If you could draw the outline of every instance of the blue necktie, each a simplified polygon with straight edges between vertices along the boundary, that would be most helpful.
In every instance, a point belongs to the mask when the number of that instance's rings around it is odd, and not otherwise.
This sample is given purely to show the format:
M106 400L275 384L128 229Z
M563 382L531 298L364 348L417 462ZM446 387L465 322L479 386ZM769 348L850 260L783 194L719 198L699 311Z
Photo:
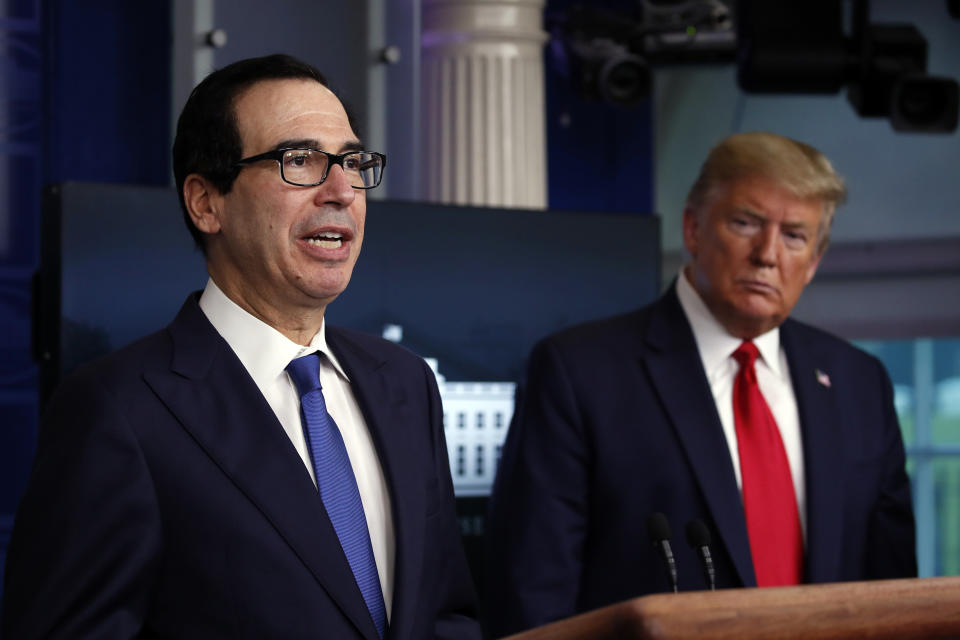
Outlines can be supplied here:
M286 369L300 394L303 425L320 495L380 637L384 637L386 626L385 605L363 508L357 484L343 440L337 425L327 411L319 379L320 360L318 351L292 360Z

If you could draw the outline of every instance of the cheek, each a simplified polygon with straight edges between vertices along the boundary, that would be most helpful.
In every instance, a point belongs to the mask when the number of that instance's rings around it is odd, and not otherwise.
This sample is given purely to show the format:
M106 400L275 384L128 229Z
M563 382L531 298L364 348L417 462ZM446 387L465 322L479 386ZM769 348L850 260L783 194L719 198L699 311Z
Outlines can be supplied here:
M356 233L357 245L361 244L365 234L365 207L352 213L352 215L356 229Z
M794 297L798 297L805 287L808 281L808 277L809 270L806 264L802 265L797 265L794 269L783 275L784 286L790 290Z
M811 265L810 263L805 270L804 279L804 285L809 284L812 280L816 272L818 265L819 260L814 260Z
M713 267L719 272L727 274L741 269L744 263L749 262L750 250L749 244L738 238L719 238L711 243L708 254L712 257Z

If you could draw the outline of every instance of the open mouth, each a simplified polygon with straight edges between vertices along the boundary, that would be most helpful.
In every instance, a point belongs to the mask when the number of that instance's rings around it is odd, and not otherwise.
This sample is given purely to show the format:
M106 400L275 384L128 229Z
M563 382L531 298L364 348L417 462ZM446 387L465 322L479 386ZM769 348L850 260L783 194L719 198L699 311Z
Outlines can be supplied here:
M342 246L343 240L343 235L335 232L323 232L306 238L306 242L310 245L326 249L338 249Z

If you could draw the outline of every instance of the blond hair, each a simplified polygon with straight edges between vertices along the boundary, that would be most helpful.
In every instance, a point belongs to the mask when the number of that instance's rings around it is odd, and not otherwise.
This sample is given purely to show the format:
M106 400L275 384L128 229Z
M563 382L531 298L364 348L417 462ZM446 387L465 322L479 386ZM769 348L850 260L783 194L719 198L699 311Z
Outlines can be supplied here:
M802 142L767 132L750 132L730 135L713 148L701 168L699 176L688 194L686 205L689 210L697 213L716 192L743 178L754 177L765 178L784 188L799 199L819 201L824 208L818 232L818 252L823 253L827 247L835 208L846 200L846 189L843 178L836 173L831 163L820 151Z

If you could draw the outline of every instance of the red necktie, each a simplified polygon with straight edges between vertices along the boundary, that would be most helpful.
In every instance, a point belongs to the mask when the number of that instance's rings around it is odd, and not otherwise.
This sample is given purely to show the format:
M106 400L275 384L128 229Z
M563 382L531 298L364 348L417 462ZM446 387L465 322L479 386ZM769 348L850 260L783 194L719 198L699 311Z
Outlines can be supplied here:
M798 584L802 581L803 561L803 543L796 499L789 464L777 424L758 386L754 364L759 352L752 342L745 340L733 355L740 367L733 385L733 405L742 480L742 493L753 563L758 586L769 586Z

